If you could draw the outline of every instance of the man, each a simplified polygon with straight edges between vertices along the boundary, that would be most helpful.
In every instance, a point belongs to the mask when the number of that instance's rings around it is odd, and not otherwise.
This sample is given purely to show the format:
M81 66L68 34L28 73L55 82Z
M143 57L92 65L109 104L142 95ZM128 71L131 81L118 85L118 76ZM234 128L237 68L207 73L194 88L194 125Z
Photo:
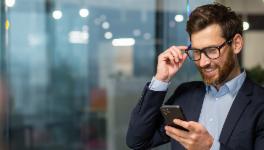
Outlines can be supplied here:
M172 46L159 55L158 60L157 71L150 84L146 85L140 100L132 112L127 137L127 145L133 149L148 149L166 143L171 142L172 150L180 150L184 149L193 150L264 150L264 89L251 81L246 75L245 71L240 68L237 56L240 52L243 46L242 27L242 21L231 9L216 3L198 7L191 13L187 25L187 32L189 33L191 44L189 47L183 46ZM182 66L187 57L194 61L203 79L203 83L199 81L184 83L179 86L165 104L168 105L180 105L188 121L175 119L174 123L187 129L186 131L164 125L164 120L161 114L160 109L164 100L169 82L175 76Z

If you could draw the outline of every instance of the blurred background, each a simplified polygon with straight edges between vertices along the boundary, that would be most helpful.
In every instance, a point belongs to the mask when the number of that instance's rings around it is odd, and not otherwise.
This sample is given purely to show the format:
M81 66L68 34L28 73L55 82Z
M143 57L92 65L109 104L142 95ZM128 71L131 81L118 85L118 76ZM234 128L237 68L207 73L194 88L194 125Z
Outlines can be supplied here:
M146 82L150 80L154 74L158 54L171 45L185 45L189 44L188 36L185 30L186 21L191 10L200 5L215 2L211 0L0 0L0 7L0 99L0 150L126 150L125 138L130 112L137 101ZM245 44L240 59L243 67L247 70L249 75L257 82L264 85L264 51L262 47L264 36L264 0L219 0L219 2L231 7L240 14L243 19ZM199 75L192 61L188 60L171 86L176 86L184 81L201 80ZM170 149L168 145L157 148L165 150Z

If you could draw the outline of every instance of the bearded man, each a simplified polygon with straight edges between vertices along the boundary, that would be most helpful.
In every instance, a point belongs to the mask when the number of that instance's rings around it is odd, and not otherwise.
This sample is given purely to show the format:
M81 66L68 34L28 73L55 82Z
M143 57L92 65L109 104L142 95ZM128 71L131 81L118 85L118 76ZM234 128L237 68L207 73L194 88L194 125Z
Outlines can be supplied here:
M172 150L183 150L181 149L196 150L263 150L264 146L264 89L250 80L245 71L240 66L237 55L241 52L243 46L242 27L242 22L238 15L229 8L220 4L215 3L201 6L195 9L190 15L187 24L187 31L190 37L191 45L187 46L172 46L158 56L157 72L150 82L145 87L142 95L138 103L131 114L129 126L127 134L127 145L133 149L149 149L156 146L170 142ZM188 130L187 131L172 127L164 124L164 119L161 114L160 109L163 103L170 82L173 77L176 77L184 62L188 57L195 63L202 77L203 81L196 81L184 83L179 86L165 104L168 105L177 105L181 106L187 121L174 119L175 124Z

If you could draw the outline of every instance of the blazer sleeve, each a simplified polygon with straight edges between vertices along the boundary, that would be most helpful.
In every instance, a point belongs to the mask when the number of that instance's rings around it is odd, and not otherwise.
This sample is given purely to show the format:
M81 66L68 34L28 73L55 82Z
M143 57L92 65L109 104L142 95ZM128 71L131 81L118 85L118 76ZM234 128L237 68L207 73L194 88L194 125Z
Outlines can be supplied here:
M138 149L136 150L144 149L144 150L169 142L170 138L165 134L163 122L163 118L160 112L160 108L163 103L166 93L167 92L159 91L153 91L149 90L148 85L150 84L147 84L144 89L141 97L138 103L131 113L131 115L128 129L126 139L127 146L133 149Z

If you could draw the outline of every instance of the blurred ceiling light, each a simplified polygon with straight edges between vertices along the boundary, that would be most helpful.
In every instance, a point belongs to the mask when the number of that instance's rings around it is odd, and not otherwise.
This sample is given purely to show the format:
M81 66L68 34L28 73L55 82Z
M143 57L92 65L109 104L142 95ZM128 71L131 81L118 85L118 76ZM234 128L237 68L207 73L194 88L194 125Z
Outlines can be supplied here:
M175 19L176 22L182 22L184 20L184 16L179 14L177 15L176 15L174 19Z
M58 10L54 10L52 14L53 18L57 20L61 19L63 14L62 15L62 11Z
M88 42L89 37L89 33L84 31L71 31L68 36L69 40L70 43L75 44L87 44Z
M5 3L7 7L13 7L15 4L15 0L5 0Z
M102 28L105 29L109 29L110 25L109 22L106 21L102 23Z
M105 39L111 39L113 36L111 32L106 32L104 35Z
M85 8L83 8L79 10L79 15L84 18L89 16L89 10Z
M248 22L244 21L243 22L243 29L244 31L249 29L250 25Z
M133 31L133 35L137 37L141 35L141 30L140 29L136 29L134 30Z
M135 39L133 38L119 38L117 39L113 39L112 41L112 45L115 46L133 46L135 43Z

